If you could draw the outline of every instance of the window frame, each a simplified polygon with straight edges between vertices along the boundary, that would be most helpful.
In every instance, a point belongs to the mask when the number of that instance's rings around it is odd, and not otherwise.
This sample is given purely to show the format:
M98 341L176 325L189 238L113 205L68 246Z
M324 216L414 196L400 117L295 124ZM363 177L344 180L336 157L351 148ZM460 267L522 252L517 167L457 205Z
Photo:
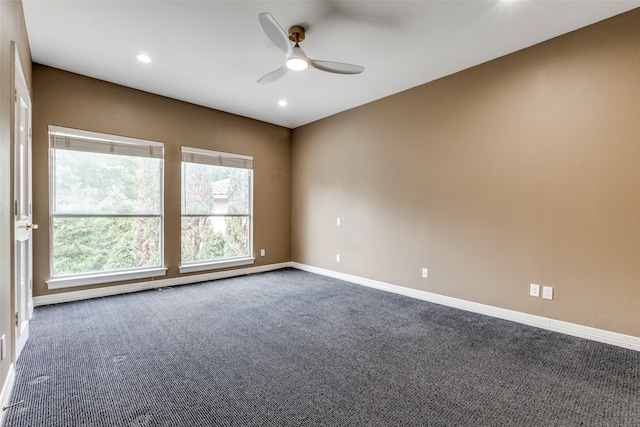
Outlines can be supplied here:
M249 170L248 207L248 215L230 214L207 214L207 216L214 217L227 217L231 216L244 217L248 217L249 240L248 256L232 257L199 261L183 261L182 254L182 230L180 234L181 236L180 245L181 246L179 272L182 273L187 273L221 269L255 264L254 243L254 224L253 201L254 179L253 156L243 155L212 150L181 146L181 170L180 195L181 203L180 222L182 228L182 221L185 216L192 216L195 214L185 214L183 211L184 184L183 179L184 163L209 164L212 166L233 167ZM206 158L219 158L218 164L213 164L202 160ZM191 161L184 160L187 156L191 156ZM195 161L194 158L200 158L202 161Z
M49 142L49 159L48 163L49 191L49 278L46 282L49 289L53 289L100 284L121 281L158 277L166 275L167 269L164 265L164 222L165 218L164 201L164 144L160 142L120 136L57 126L50 124L48 128ZM53 159L56 142L56 135L74 137L87 140L100 141L100 144L113 143L126 151L128 147L139 148L146 147L150 150L157 148L161 150L161 155L147 157L159 158L161 162L160 180L159 209L159 250L160 261L158 266L152 266L93 272L68 274L55 276L53 269L54 248L53 233L53 221L55 217L68 217L70 214L54 214L54 180L52 176L55 167ZM99 217L123 215L83 214L78 214L73 216ZM125 216L144 217L157 217L149 214L131 215L126 214ZM87 149L88 152L100 152L97 150Z

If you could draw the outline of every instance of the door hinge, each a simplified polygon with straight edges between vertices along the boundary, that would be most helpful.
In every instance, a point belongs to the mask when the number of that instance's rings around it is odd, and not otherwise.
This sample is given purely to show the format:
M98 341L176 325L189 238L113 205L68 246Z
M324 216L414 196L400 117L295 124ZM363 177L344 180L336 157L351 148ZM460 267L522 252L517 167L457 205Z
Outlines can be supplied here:
M14 200L14 216L18 216L19 212L18 211L18 200Z
M32 138L32 129L30 126L29 131L29 138Z
M14 102L16 102L17 104L18 98L18 88L16 87L14 87Z
M15 326L18 327L19 325L19 313L17 312L15 312Z

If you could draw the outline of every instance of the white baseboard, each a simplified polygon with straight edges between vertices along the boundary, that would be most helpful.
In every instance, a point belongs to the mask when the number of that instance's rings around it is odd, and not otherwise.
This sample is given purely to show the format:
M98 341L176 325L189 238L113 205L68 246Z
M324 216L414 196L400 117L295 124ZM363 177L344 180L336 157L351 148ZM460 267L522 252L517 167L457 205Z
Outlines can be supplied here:
M301 270L358 284L435 303L498 318L578 337L639 351L640 351L640 337L632 336L571 323L478 303L404 287L320 268L298 263L292 261L291 267Z
M292 266L289 261L284 263L272 264L267 265L221 271L202 274L184 276L173 278L153 280L84 290L74 291L42 296L37 296L33 298L34 306L38 306L68 302L101 297L140 291L150 289L175 286L232 277L275 270Z
M290 267L305 271L402 295L455 308L499 318L574 336L630 349L640 352L640 337L632 336L534 315L427 292L316 267L295 262L286 262L276 264L186 276L127 284L34 297L34 306L40 306L120 294L156 288L174 286L275 270Z
M0 395L0 425L2 427L5 413L5 411L1 409L11 404L10 400L15 383L15 370L13 362L10 366L9 371L3 385Z

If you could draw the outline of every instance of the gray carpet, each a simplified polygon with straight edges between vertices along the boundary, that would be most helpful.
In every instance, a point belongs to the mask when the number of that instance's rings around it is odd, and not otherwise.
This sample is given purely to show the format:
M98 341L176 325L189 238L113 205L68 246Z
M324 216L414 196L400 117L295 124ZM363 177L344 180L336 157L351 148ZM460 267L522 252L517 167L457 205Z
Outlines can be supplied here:
M26 401L6 411L5 426L427 426L640 426L640 353L404 297L291 269L278 271L173 288L37 308L31 326L31 336L17 365L17 379L12 401Z

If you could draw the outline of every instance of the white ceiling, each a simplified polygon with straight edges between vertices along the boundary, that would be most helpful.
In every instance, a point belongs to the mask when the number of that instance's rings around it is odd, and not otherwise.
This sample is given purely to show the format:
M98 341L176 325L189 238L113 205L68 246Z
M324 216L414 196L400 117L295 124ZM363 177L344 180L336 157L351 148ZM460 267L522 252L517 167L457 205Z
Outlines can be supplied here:
M34 62L278 125L294 128L479 64L640 6L640 0L586 0L356 1L167 1L23 0L28 34ZM257 14L267 11L271 13L285 31L292 25L301 25L307 29L306 40L300 45L311 58L357 64L367 67L360 75L336 75L312 69L302 72L290 72L278 81L266 85L255 83L259 78L281 65L285 55L264 35ZM150 64L139 63L137 53L146 53L154 59ZM280 98L289 101L287 108L278 106Z

